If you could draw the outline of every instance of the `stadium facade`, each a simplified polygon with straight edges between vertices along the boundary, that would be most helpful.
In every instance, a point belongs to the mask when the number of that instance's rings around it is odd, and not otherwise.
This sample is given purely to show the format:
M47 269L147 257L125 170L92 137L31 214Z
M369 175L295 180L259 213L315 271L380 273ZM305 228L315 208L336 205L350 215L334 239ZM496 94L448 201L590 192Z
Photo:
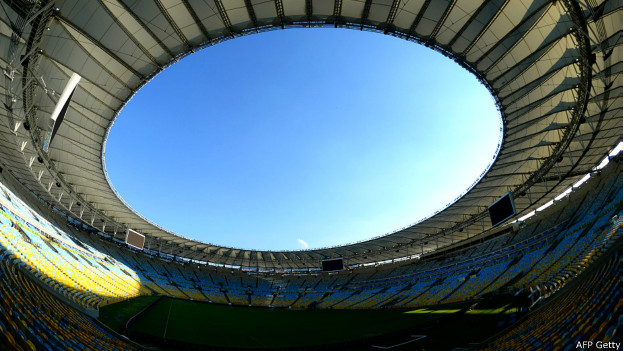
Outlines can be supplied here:
M622 221L622 180L621 155L605 169L600 164L622 140L622 5L621 1L399 0L347 0L71 1L3 0L0 17L3 107L0 128L0 161L2 169L2 272L7 278L3 298L19 305L28 302L7 292L20 289L28 296L44 296L52 306L58 298L74 307L76 324L101 306L140 295L159 295L237 305L306 308L401 308L469 300L505 288L539 290L540 298L556 292L596 261L602 270L587 272L612 283L593 296L620 302L588 308L587 313L608 311L605 324L595 335L610 339L621 328L621 251L613 253L612 245L621 245ZM502 116L502 141L490 166L469 189L446 208L419 223L367 241L323 249L290 251L263 251L219 246L190 239L154 224L129 207L112 187L105 169L105 144L112 124L135 93L161 71L190 54L226 40L270 30L304 27L334 27L378 32L416 42L449 57L471 73L490 91ZM507 192L513 196L517 215L500 226L492 227L487 208ZM318 273L322 260L342 257L349 273L332 276ZM5 346L44 348L45 340L25 334L21 341L12 336L1 340ZM146 236L142 254L122 243L128 228ZM587 185L562 198L560 194L590 176ZM23 331L19 325L0 325L5 336L10 329ZM519 221L539 209L534 218ZM285 283L277 273L290 276ZM57 330L51 323L42 330ZM544 204L557 203L544 211Z

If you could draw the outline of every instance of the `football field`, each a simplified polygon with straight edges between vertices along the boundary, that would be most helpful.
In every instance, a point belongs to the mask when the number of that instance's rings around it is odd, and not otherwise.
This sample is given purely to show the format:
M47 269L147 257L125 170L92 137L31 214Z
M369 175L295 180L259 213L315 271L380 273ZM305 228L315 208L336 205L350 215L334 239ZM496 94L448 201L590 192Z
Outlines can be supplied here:
M168 298L162 298L131 325L128 334L131 338L151 344L178 342L228 348L254 348L267 349L337 344L367 339L370 344L391 345L412 339L410 334L426 334L424 338L393 350L411 349L415 347L453 347L483 340L501 326L499 322L508 318L514 310L505 301L483 310L476 309L465 313L458 313L471 305L476 301L432 306L414 309L364 310L294 309L230 306ZM154 301L156 297L142 297L101 308L99 319L120 332L126 321Z
M333 344L369 338L421 327L428 328L436 324L442 318L452 315L475 303L467 302L457 304L432 306L426 308L407 310L322 310L310 309L302 310L273 308L230 306L167 298L163 298L154 305L130 327L129 333L131 337L141 335L169 341L181 341L193 344L237 348L277 348ZM155 300L144 297L102 308L100 320L113 320L118 326Z
M327 344L370 337L385 334L439 318L440 314L408 314L398 310L293 310L277 308L258 308L218 305L166 298L154 306L132 326L131 331L137 331L172 340L183 340L196 344L232 347L258 347L265 348Z

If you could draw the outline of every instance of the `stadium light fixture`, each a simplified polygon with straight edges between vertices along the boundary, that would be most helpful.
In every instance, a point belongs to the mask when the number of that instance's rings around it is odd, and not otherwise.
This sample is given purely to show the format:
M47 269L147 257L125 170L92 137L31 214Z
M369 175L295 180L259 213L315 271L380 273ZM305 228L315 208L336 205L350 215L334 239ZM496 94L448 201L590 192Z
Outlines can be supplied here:
M49 119L43 121L44 125L43 128L45 130L43 145L43 149L47 152L51 143L59 128L66 114L72 97L76 87L81 79L81 76L76 73L73 73L63 91ZM48 125L45 127L46 121Z

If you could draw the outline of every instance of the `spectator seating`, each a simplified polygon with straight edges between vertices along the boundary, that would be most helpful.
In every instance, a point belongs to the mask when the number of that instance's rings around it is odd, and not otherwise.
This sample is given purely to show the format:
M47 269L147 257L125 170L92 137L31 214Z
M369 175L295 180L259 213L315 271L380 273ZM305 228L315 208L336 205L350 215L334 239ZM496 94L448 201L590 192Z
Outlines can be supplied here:
M25 350L31 351L38 350L72 350L76 351L87 350L105 350L109 351L124 350L136 350L137 348L116 337L88 317L60 302L28 278L10 263L6 252L0 256L0 346L4 345L5 349L20 351Z
M578 341L611 342L622 343L622 251L611 256L609 261L580 281L576 282L563 293L536 311L531 313L529 317L490 345L487 350L513 351L530 350L576 350Z

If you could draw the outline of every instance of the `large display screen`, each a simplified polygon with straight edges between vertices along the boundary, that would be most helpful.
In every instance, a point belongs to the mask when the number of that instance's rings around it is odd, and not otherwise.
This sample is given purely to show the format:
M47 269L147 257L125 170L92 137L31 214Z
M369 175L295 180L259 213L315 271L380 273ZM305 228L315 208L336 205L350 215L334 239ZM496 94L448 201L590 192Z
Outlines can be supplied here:
M343 270L344 269L343 258L340 258L336 259L322 260L322 271L326 272Z
M512 194L508 192L491 205L488 208L489 213L492 224L493 227L498 225L515 215L516 211Z
M125 240L126 244L127 244L142 250L144 246L145 240L145 236L131 229L128 229L126 234L126 238Z

